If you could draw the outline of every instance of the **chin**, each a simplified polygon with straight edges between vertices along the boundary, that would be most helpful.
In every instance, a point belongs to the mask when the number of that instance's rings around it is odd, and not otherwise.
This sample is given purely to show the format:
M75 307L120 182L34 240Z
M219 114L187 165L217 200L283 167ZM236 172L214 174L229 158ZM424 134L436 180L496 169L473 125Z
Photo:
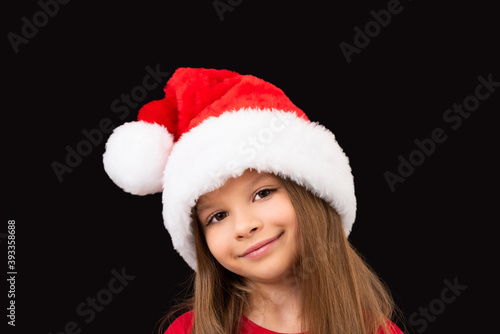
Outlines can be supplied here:
M293 267L292 262L286 263L282 261L262 261L263 263L257 265L252 267L248 266L247 267L243 276L255 282L266 283L290 283L290 277L293 273Z

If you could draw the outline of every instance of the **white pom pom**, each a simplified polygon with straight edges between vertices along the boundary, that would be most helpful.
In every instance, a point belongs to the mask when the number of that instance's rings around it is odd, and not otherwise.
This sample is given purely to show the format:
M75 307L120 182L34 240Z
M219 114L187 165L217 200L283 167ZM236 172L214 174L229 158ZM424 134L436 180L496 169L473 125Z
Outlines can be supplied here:
M173 135L168 132L166 128L160 125L140 121L134 122L126 123L116 128L106 143L106 150L103 156L104 169L112 180L116 184L124 190L135 195L144 195L156 193L162 191L162 186L163 172L169 155L173 145Z

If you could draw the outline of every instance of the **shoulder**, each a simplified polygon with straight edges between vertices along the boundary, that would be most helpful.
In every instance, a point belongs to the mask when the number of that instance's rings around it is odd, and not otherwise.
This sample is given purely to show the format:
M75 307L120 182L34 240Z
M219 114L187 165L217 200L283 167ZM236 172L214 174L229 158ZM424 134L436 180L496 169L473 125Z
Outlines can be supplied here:
M397 325L396 325L392 322L388 320L386 324L387 328L387 332L385 332L381 329L380 329L378 334L404 334L398 327Z
M193 319L194 315L193 311L189 311L178 317L168 328L165 333L166 334L187 334L191 333L193 323Z

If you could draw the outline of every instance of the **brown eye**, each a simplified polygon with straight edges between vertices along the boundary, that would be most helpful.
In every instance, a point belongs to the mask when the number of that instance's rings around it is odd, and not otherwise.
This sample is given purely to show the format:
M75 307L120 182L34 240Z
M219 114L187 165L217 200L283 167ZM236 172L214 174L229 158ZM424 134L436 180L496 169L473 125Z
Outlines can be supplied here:
M218 221L220 221L227 217L227 213L225 212L219 212L215 214L213 218L217 220Z
M208 219L208 223L206 224L207 226L211 224L220 222L228 216L228 213L226 212L217 212Z
M264 189L257 192L254 198L254 200L259 200L264 198L270 195L271 193L272 192L276 190L277 189Z

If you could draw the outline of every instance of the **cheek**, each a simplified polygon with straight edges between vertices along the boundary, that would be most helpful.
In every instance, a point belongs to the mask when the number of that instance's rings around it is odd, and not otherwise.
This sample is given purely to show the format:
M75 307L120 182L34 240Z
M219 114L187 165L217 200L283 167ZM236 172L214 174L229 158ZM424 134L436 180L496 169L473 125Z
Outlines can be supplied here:
M275 223L281 226L288 228L296 228L297 222L295 210L292 204L286 196L278 198L280 199L276 202L272 203L265 209L266 215L269 218Z
M230 252L228 245L229 245L229 240L227 240L227 233L224 233L223 229L217 227L213 227L206 231L205 236L208 248L214 257L220 262L226 257L229 256Z

